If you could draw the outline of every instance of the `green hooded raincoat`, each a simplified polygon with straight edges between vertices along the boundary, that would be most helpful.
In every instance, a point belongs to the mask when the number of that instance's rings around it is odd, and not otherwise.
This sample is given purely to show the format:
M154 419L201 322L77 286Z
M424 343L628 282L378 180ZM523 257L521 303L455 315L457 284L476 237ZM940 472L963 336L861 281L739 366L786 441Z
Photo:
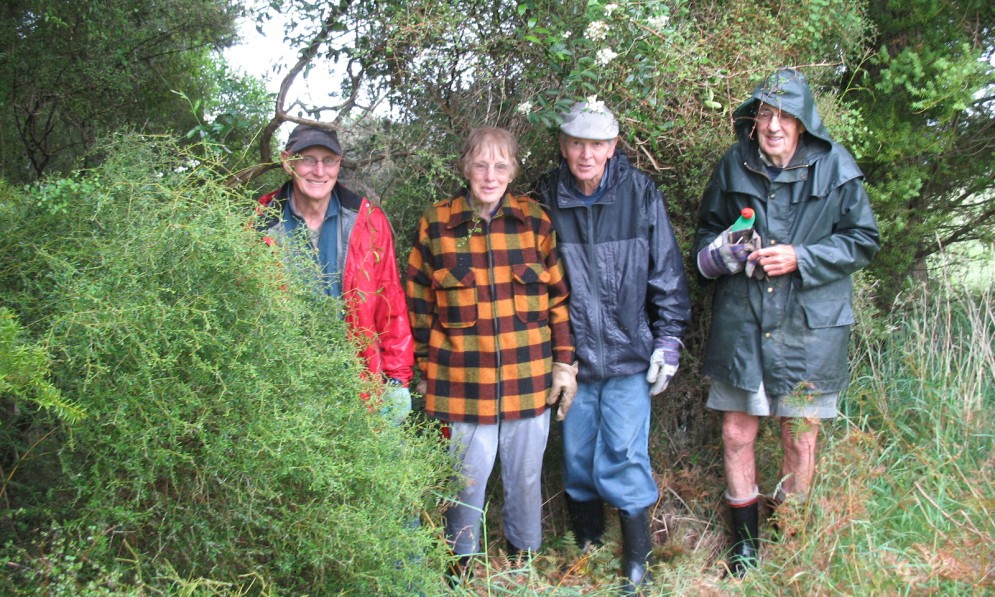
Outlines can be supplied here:
M831 139L825 129L806 81L800 73L786 68L769 77L734 114L737 143L722 156L703 195L695 244L695 255L731 225L744 207L752 207L756 214L755 226L764 246L786 243L796 248L798 270L790 274L762 280L747 277L744 273L720 277L715 283L711 327L704 360L704 374L745 390L757 391L762 381L767 394L776 396L844 391L848 381L848 343L853 320L851 274L867 264L880 247L879 234L862 180L863 176L850 153ZM760 157L758 142L753 138L754 118L760 100L799 118L805 129L789 165L772 180Z

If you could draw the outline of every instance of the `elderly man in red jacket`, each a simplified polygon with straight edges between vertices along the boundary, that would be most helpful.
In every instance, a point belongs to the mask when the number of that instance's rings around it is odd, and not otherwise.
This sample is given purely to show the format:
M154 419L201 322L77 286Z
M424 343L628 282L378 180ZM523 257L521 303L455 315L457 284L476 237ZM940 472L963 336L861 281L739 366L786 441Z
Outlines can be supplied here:
M345 304L345 318L352 338L360 344L360 354L370 373L382 375L391 388L384 394L385 406L399 423L411 410L411 399L407 386L412 379L413 341L407 317L405 297L397 269L392 229L382 209L346 188L338 180L344 152L335 132L301 124L292 131L281 157L283 167L291 179L280 188L262 197L258 202L276 212L264 225L268 242L296 242L300 251L313 257L319 272L319 286L328 295L342 298Z

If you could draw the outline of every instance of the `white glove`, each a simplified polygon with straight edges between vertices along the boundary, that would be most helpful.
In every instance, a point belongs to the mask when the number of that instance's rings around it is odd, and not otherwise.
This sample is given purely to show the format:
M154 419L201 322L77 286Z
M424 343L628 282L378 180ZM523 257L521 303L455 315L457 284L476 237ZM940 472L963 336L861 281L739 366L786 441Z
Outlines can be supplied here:
M755 230L749 229L745 231L730 232L727 228L706 247L697 254L697 267L704 277L711 279L724 275L736 274L748 267L747 257L762 246L761 238Z
M664 391L678 370L681 345L679 339L667 337L657 341L657 347L651 355L650 365L645 378L650 385L649 392L650 398Z
M552 363L552 382L547 398L547 405L551 406L559 402L557 421L563 421L577 392L577 383L576 378L578 370L577 364L569 365L562 363Z

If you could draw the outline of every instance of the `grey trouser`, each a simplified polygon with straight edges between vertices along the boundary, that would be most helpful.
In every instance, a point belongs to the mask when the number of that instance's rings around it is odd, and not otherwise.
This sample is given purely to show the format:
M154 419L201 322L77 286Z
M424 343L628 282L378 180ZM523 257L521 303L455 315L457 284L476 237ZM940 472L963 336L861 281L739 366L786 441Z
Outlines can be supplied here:
M467 555L480 552L480 532L487 482L497 457L501 459L501 477L504 490L504 501L502 516L506 539L518 548L536 551L542 544L541 512L542 508L541 477L542 463L550 425L550 410L539 416L522 420L504 421L494 425L482 425L467 423L452 423L450 451L461 459L457 471L465 478L467 485L458 495L457 502L446 512L446 535L456 555Z
M771 396L767 394L762 383L757 392L748 392L713 378L706 407L713 410L742 412L750 415L765 417L773 415L779 417L831 419L837 417L837 404L839 393L791 396Z

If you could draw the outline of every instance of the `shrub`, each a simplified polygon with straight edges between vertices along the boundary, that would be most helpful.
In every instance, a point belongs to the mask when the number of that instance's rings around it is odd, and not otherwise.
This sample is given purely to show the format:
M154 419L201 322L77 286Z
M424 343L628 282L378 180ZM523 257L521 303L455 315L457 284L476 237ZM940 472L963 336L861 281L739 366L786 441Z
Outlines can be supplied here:
M70 529L102 529L113 552L126 555L146 583L168 586L178 579L208 579L238 587L263 581L271 593L399 593L414 585L430 586L441 568L442 548L432 529L410 524L443 487L452 466L431 433L419 433L417 426L391 427L374 409L378 383L363 381L355 347L346 339L340 301L315 293L292 275L299 268L281 266L288 257L262 243L251 225L253 202L233 195L204 164L188 164L170 142L121 137L107 149L108 160L97 171L42 184L4 198L0 279L9 290L2 300L16 310L53 357L53 386L78 401L89 416L70 427L59 452L71 514L60 523ZM362 393L374 395L369 404L359 398Z

